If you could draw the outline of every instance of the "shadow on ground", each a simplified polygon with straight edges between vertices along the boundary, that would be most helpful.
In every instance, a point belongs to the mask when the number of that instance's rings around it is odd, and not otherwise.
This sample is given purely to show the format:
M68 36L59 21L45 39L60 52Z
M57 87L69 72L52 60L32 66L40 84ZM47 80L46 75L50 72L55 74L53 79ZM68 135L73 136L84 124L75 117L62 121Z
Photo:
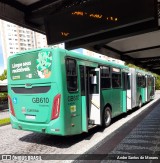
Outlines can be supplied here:
M40 144L49 146L53 146L59 148L68 148L75 144L80 142L84 140L90 140L93 136L95 134L99 132L103 133L104 130L105 129L99 126L98 126L91 129L90 129L88 133L83 133L78 135L68 136L60 136L50 135L39 133L32 133L22 137L18 140L22 141L32 143ZM137 108L136 108L126 113L119 115L121 116L116 116L118 117L112 119L112 123L111 125L121 119L126 117L131 114L137 110L139 109Z

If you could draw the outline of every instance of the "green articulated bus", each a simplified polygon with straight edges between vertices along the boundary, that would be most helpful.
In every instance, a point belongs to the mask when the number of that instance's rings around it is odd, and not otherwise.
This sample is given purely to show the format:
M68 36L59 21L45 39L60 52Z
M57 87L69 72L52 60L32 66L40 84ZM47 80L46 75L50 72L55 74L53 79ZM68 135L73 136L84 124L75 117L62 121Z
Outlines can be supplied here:
M100 59L57 48L47 48L43 49L39 49L16 54L16 55L9 57L8 62L8 94L10 114L12 128L56 135L72 135L79 134L83 132L88 132L89 129L97 125L106 127L110 125L112 117L115 117L147 102L154 98L155 86L155 79L152 74L138 70L129 68L129 67Z

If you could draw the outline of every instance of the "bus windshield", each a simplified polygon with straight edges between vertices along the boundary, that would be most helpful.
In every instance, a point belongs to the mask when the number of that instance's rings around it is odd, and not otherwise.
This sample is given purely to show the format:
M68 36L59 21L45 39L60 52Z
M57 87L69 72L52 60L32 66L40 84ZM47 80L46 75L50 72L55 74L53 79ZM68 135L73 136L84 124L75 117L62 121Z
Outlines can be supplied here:
M12 80L21 80L32 79L45 78L49 78L51 75L52 57L52 55L50 51L36 51L36 52L21 54L23 55L19 55L10 59L10 75Z

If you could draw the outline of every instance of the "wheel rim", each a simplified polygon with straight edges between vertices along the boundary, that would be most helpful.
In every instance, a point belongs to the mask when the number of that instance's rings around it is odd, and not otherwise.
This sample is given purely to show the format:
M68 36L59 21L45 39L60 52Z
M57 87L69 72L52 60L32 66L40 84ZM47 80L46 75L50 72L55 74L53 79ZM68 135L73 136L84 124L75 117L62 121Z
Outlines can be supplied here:
M105 120L105 124L106 124L110 123L111 115L110 116L110 111L109 110L105 110L105 114L104 118Z

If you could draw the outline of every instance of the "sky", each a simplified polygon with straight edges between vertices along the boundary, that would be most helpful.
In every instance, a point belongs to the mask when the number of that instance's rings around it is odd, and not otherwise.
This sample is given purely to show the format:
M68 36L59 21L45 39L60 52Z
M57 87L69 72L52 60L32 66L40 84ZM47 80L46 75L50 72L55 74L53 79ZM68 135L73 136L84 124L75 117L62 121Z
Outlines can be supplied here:
M4 65L3 54L2 47L1 36L0 38L0 75L3 73L4 69Z

